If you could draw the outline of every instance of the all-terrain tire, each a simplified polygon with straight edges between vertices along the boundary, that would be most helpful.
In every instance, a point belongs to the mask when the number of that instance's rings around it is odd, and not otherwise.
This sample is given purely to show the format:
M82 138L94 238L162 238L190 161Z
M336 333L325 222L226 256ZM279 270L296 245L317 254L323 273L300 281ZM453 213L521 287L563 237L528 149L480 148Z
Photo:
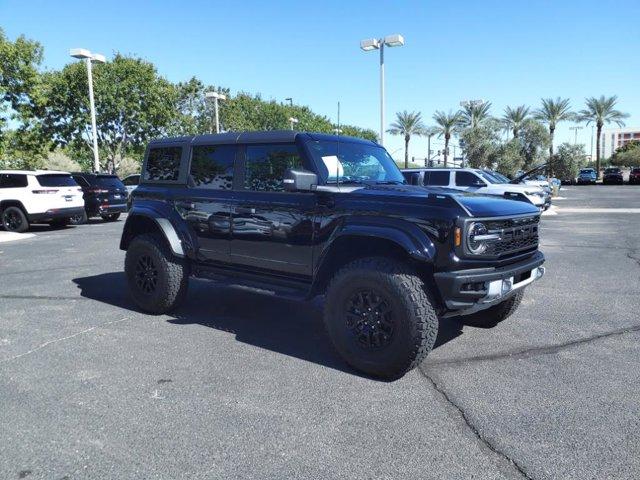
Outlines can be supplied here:
M130 293L135 303L144 311L155 314L160 314L172 310L182 302L187 292L189 273L188 262L173 255L161 237L155 234L145 234L136 237L131 241L125 257L125 272Z
M69 218L69 223L72 225L81 225L86 223L88 219L87 213L84 210L79 214Z
M19 207L13 206L9 206L2 210L0 213L1 218L4 229L11 232L20 233L25 232L29 227L29 222L23 210Z
M473 314L460 317L460 321L467 325L483 328L490 328L494 327L499 323L506 319L518 309L524 295L524 289L521 289L507 299L487 309L477 312Z
M325 326L334 346L340 355L354 368L369 375L390 380L397 379L421 363L434 346L438 330L438 318L428 291L422 280L408 264L396 260L379 257L371 257L353 261L338 271L331 280L327 290L324 313ZM385 319L383 326L377 321L382 315ZM377 305L374 309L367 307L366 297L369 305ZM356 307L363 304L366 308Z

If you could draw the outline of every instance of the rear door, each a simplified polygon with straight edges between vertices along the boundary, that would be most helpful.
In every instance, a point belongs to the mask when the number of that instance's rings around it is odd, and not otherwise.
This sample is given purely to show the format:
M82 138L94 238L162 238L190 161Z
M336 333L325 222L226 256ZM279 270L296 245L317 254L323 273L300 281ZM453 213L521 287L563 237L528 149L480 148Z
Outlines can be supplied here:
M33 195L42 195L42 200L45 201L49 208L62 208L83 207L84 205L82 190L70 174L60 173L35 174L35 176L38 186L32 189Z
M187 179L187 187L175 191L175 208L193 230L198 239L198 260L205 262L217 262L228 263L230 254L230 224L231 206L233 199L234 172L237 148L235 144L197 144L192 147L189 172Z
M96 175L94 188L99 191L102 202L107 204L111 207L122 207L126 205L127 196L127 192L125 187L121 180L115 175L100 175Z

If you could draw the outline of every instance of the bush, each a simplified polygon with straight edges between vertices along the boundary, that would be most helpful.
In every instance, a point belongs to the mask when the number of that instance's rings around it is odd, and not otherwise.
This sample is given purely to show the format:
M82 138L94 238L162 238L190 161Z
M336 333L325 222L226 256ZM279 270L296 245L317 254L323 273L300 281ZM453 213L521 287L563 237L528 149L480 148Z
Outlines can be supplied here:
M44 162L44 168L49 170L53 170L71 172L76 172L82 170L81 165L72 159L61 151L57 150L53 152L50 152Z
M117 169L117 173L120 178L124 178L127 176L140 173L141 169L141 163L139 160L129 157L124 157L121 161Z

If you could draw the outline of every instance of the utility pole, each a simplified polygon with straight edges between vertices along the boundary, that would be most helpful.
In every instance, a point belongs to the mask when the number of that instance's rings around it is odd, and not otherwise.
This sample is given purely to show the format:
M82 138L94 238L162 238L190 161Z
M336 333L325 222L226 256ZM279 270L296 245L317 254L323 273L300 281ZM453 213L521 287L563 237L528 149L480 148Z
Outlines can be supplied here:
M574 130L575 134L574 135L574 145L578 144L577 143L577 134L578 130L580 130L584 128L581 126L572 126L574 127L569 127L570 130Z

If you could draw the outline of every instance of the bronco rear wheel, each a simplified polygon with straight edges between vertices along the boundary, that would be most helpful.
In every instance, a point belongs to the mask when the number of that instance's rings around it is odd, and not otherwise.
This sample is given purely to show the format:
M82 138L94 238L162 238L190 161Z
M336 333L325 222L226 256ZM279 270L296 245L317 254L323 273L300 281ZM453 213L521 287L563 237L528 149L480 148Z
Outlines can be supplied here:
M125 271L130 292L133 299L138 306L145 311L156 314L164 313L178 306L186 295L188 284L188 267L185 261L172 255L161 237L151 234L146 234L134 238L128 248L125 259Z
M427 290L422 281L407 264L386 258L371 257L354 261L347 265L334 276L327 291L324 318L325 326L336 349L349 364L358 370L370 375L387 379L397 379L419 364L433 347L438 332L438 319Z

